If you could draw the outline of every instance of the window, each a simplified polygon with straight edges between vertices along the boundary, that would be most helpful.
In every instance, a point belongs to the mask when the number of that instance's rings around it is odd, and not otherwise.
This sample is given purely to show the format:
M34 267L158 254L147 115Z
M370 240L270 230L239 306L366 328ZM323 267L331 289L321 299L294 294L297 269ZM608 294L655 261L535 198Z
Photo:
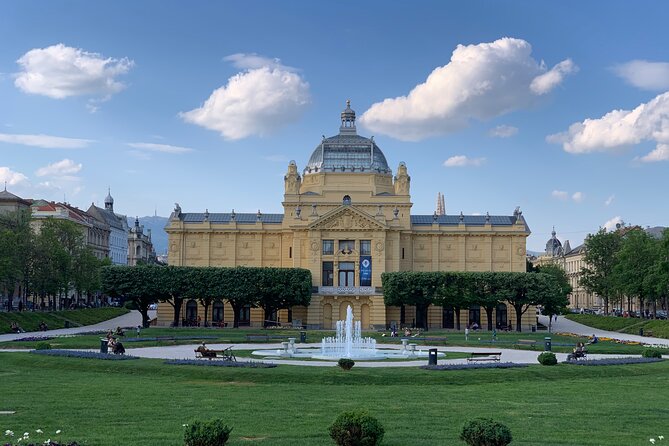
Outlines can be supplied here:
M334 253L334 240L323 240L322 243L322 254L325 255L333 255Z
M401 259L405 259L405 248L402 248L401 251Z
M360 254L363 255L371 255L371 241L369 240L361 240L360 243Z
M250 324L250 313L251 307L250 305L246 305L239 309L239 325L242 326L249 326Z
M322 262L322 286L333 286L334 268L333 262Z
M289 247L289 258L292 258L292 247Z
M351 254L353 251L355 246L355 242L352 240L340 240L339 243L339 251L344 254Z
M354 262L339 262L338 286L342 286L351 287L355 286L354 281Z
M212 322L217 323L221 323L224 319L224 305L222 301L220 300L216 300L213 305L212 316Z

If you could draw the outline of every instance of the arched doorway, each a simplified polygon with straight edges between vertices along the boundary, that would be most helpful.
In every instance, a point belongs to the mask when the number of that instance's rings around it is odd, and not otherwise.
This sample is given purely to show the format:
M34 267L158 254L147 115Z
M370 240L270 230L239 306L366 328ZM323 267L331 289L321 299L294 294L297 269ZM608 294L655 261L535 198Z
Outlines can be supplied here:
M481 326L481 307L478 305L472 305L469 309L469 318L468 323L470 327L475 324L480 328Z
M361 328L364 330L368 330L370 327L370 308L368 304L364 304L362 305L361 306L361 314L360 318L361 324Z
M221 300L217 300L213 302L212 313L212 322L214 326L224 326L224 305Z
M339 319L337 320L346 320L347 308L349 306L353 307L352 303L348 301L345 301L340 304L339 311ZM354 314L355 316L355 311Z
M507 327L508 323L508 310L506 304L498 304L496 308L496 329L503 329Z
M442 324L442 328L451 329L455 328L455 323L454 316L455 314L454 307L450 306L444 306L443 309Z
M187 326L197 326L197 312L198 306L195 300L192 299L187 302L186 307L186 312L185 317Z
M326 329L332 329L332 305L330 304L325 304L323 307L323 328Z

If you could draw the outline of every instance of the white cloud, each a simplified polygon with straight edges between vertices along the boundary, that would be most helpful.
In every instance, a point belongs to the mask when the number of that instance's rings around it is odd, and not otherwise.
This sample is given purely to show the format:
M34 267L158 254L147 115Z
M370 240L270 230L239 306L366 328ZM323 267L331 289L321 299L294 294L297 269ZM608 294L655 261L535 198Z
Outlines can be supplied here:
M577 203L582 203L585 198L585 194L581 192L575 192L572 196L573 201L574 201Z
M285 125L296 121L301 115L310 101L309 84L292 68L281 65L278 59L271 60L255 55L236 54L225 58L246 70L228 79L228 84L215 90L200 108L180 113L181 117L187 122L220 132L223 137L229 140L237 140L253 135L263 136Z
M45 176L60 177L67 177L80 172L82 168L82 164L77 164L73 161L69 159L63 159L63 160L50 164L44 167L39 168L36 172L36 176L41 177Z
M489 136L494 137L503 138L507 138L516 135L518 132L518 128L516 127L505 125L499 125L489 131Z
M568 193L565 191L557 190L553 190L551 194L552 196L553 197L563 201L568 199Z
M195 151L194 149L187 147L169 145L165 144L147 143L127 143L128 146L138 149L147 151L167 153L174 154L181 154Z
M656 143L658 148L644 157L649 160L660 160L665 150L661 147L669 143L669 92L665 92L646 103L642 103L633 110L614 110L597 119L586 119L582 122L572 124L567 131L547 136L547 142L562 144L564 150L570 153L578 154L595 152L599 151L603 152L621 149L646 141L652 141Z
M126 86L117 80L118 76L125 74L131 69L134 63L127 58L118 59L110 58L104 58L101 54L88 52L81 49L66 46L62 43L44 48L38 48L30 50L17 60L22 70L16 75L15 86L26 93L42 95L57 99L61 99L73 96L85 95L107 97L122 90Z
M10 186L13 186L28 182L28 178L23 174L12 170L8 167L0 167L0 181L4 185L5 183Z
M454 156L449 158L443 163L445 167L465 167L469 166L478 167L482 165L485 162L486 158L469 158L464 155Z
M616 216L604 223L603 227L608 231L614 231L616 228L616 224L622 224L623 222L622 218L620 216Z
M613 67L614 72L630 84L638 88L646 90L669 90L669 63L665 62L652 62L644 60L633 60L626 63L617 65Z
M638 158L634 159L646 163L656 162L663 161L669 161L669 144L658 144L656 148L645 156Z
M503 38L492 42L473 45L458 45L447 64L434 69L424 82L416 86L405 96L390 98L374 104L360 118L361 123L370 130L404 140L419 140L427 137L445 134L464 128L471 119L484 120L525 107L537 101L537 95L529 88L534 80L546 72L546 68L531 56L532 46L522 39ZM564 61L557 65L563 67L568 64Z
M0 133L0 142L44 148L74 149L87 147L93 140L70 138L39 134L35 135L21 134L10 134Z
M536 77L531 81L530 88L532 92L538 95L542 95L547 93L563 82L565 76L577 72L578 68L571 59L567 59L554 66L551 70Z
M143 151L137 150L128 150L127 153L137 159L145 161L151 159L151 155L150 154Z
M610 195L605 202L605 206L608 206L612 204L615 198L615 195Z

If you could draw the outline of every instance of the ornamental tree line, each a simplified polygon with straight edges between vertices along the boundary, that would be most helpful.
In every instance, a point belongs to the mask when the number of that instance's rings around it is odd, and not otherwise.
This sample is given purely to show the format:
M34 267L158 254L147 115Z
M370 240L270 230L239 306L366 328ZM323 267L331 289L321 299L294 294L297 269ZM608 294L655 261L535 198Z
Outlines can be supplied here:
M613 232L602 229L597 233L586 237L584 259L586 266L580 272L580 283L587 291L598 294L603 300L606 314L608 314L610 305L631 311L636 302L639 309L649 308L655 318L658 306L667 310L669 291L669 230L665 230L659 239L652 236L638 226L622 226Z
M246 305L263 308L266 320L271 319L270 315L275 311L292 307L309 305L311 298L311 274L309 270L297 268L253 267L220 267L150 266L113 266L102 268L102 291L112 296L124 297L133 302L142 314L144 325L148 325L148 306L155 302L168 302L173 308L173 327L180 324L183 301L191 299L197 300L205 309L204 324L208 324L210 306L217 300L225 300L232 306L234 315L234 327L238 328L240 310Z
M41 220L37 229L31 224L30 211L0 214L0 295L6 296L8 302L7 309L11 312L15 298L25 305L31 296L39 300L39 306L43 308L56 309L69 306L74 291L75 300L91 302L92 297L99 291L100 285L99 271L102 266L110 263L108 259L98 260L89 247L85 246L84 235L79 225L69 221L50 218Z
M540 305L552 309L563 309L569 302L567 296L571 290L562 286L552 274L542 273L484 272L407 272L382 273L382 278L385 304L391 306L411 305L416 307L416 324L422 328L427 328L427 310L430 305L453 307L456 317L457 329L460 329L460 311L474 305L479 305L485 309L488 322L488 330L492 330L492 312L498 304L507 302L514 308L516 315L516 330L521 332L521 317L532 306Z

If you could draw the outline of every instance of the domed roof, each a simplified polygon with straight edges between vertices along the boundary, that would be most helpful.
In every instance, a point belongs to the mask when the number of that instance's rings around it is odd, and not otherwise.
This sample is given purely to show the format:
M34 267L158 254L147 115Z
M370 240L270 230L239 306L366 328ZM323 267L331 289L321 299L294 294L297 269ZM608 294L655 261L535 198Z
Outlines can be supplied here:
M350 101L347 101L347 107L341 114L341 125L339 134L328 138L324 137L320 144L316 147L310 158L308 163L304 170L304 174L323 172L343 172L378 173L391 174L392 172L382 151L376 144L373 139L363 137L357 134L355 126L355 113L350 107Z
M546 242L546 254L553 257L562 255L563 252L562 245L559 239L557 239L555 229L554 231L554 227L551 235L553 236Z

